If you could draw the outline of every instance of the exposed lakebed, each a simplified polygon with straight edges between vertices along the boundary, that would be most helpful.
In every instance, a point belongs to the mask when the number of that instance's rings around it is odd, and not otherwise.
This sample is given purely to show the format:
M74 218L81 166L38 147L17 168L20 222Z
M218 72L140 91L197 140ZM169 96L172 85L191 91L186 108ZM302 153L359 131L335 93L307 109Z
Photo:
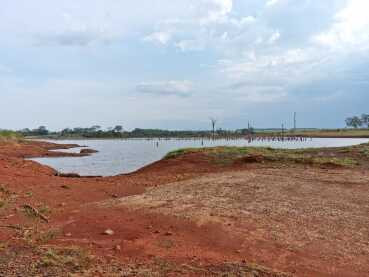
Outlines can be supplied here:
M276 148L285 148L289 149L325 147L337 147L355 145L368 142L368 139L328 138L316 138L303 141L254 141L250 143L246 140L242 139L238 140L189 140L181 139L159 140L136 139L124 140L68 140L48 141L59 143L83 145L87 147L79 147L61 151L66 152L79 153L81 149L89 148L100 151L89 156L81 157L45 158L37 158L31 159L42 164L50 166L62 173L77 173L84 176L93 175L109 176L132 172L163 158L168 152L182 148L195 147L234 146L266 146Z

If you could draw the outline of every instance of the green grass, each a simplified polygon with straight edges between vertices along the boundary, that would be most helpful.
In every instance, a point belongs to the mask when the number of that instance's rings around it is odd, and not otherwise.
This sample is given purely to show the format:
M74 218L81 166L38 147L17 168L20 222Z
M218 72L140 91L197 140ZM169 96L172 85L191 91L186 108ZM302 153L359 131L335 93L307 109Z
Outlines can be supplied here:
M299 130L295 131L291 130L285 131L284 135L291 136L295 136L316 137L343 137L364 138L368 138L369 136L369 129L319 129L315 130ZM279 131L276 131L272 132L257 132L257 135L279 135L282 133Z
M16 132L7 130L0 130L0 141L4 141L15 140L17 141L22 139L23 137L22 135Z
M166 154L165 159L168 159L175 158L184 154L192 152L193 149L194 151L194 148L188 148L184 149L180 149L172 151Z
M175 158L188 153L202 153L210 158L214 162L218 164L225 165L231 164L237 160L245 160L257 162L268 162L289 163L319 165L330 165L352 167L359 164L356 158L345 154L344 153L352 154L353 147L349 147L332 149L326 148L322 149L316 148L289 150L291 149L275 149L267 147L214 147L210 148L193 148L181 149L174 151L168 153L165 158L170 159ZM360 145L362 151L366 154L369 159L369 144Z
M245 154L247 154L250 149L251 148L243 147L213 147L209 148L184 148L169 152L165 157L167 159L175 158L184 154L202 152L215 155L219 154L222 155L228 155L232 156L240 154L240 155Z
M361 154L365 157L369 159L369 145L363 145L361 149L360 147L360 150L359 150Z

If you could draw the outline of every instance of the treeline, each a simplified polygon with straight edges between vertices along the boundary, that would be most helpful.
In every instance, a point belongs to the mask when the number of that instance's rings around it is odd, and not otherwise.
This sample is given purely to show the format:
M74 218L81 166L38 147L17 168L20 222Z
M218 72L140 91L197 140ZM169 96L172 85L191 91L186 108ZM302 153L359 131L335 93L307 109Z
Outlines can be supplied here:
M100 126L96 125L95 126L84 128L79 127L75 128L67 128L60 131L53 132L48 130L45 126L41 126L35 129L23 129L17 132L26 137L35 137L64 138L177 138L210 137L215 135L223 137L232 136L245 135L253 133L253 129L241 129L234 131L218 129L214 131L204 130L195 131L191 130L174 130L152 129L145 129L137 128L131 131L125 131L121 125L105 129L102 129Z
M38 136L46 137L50 137L57 138L61 137L72 138L76 137L91 138L105 138L118 137L116 138L122 137L124 132L122 126L118 125L114 127L107 128L106 130L102 129L99 125L93 125L95 126L85 128L81 127L71 128L66 128L57 132L48 130L46 126L41 126L35 129L28 129L28 128L17 131L24 136L29 137L40 137Z
M347 127L355 128L369 128L369 114L363 114L359 117L360 116L356 116L350 117L346 119L346 123Z

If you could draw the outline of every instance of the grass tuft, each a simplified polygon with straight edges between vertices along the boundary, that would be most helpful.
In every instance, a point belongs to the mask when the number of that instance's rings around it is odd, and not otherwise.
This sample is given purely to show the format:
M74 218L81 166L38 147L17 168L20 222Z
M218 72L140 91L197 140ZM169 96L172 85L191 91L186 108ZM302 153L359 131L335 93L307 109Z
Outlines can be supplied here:
M42 256L39 263L39 266L44 267L64 267L68 268L70 272L75 272L80 271L89 267L91 262L91 258L85 250L75 247L70 248L54 249L49 248Z

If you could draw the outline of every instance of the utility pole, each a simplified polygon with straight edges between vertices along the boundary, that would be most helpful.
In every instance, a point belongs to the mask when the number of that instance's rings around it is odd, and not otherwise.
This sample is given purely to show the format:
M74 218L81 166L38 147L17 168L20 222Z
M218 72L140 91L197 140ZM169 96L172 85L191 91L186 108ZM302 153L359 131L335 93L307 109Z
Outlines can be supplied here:
M294 112L294 131L296 131L297 125L296 120L297 114L298 113Z
M284 137L284 124L282 122L282 137Z

